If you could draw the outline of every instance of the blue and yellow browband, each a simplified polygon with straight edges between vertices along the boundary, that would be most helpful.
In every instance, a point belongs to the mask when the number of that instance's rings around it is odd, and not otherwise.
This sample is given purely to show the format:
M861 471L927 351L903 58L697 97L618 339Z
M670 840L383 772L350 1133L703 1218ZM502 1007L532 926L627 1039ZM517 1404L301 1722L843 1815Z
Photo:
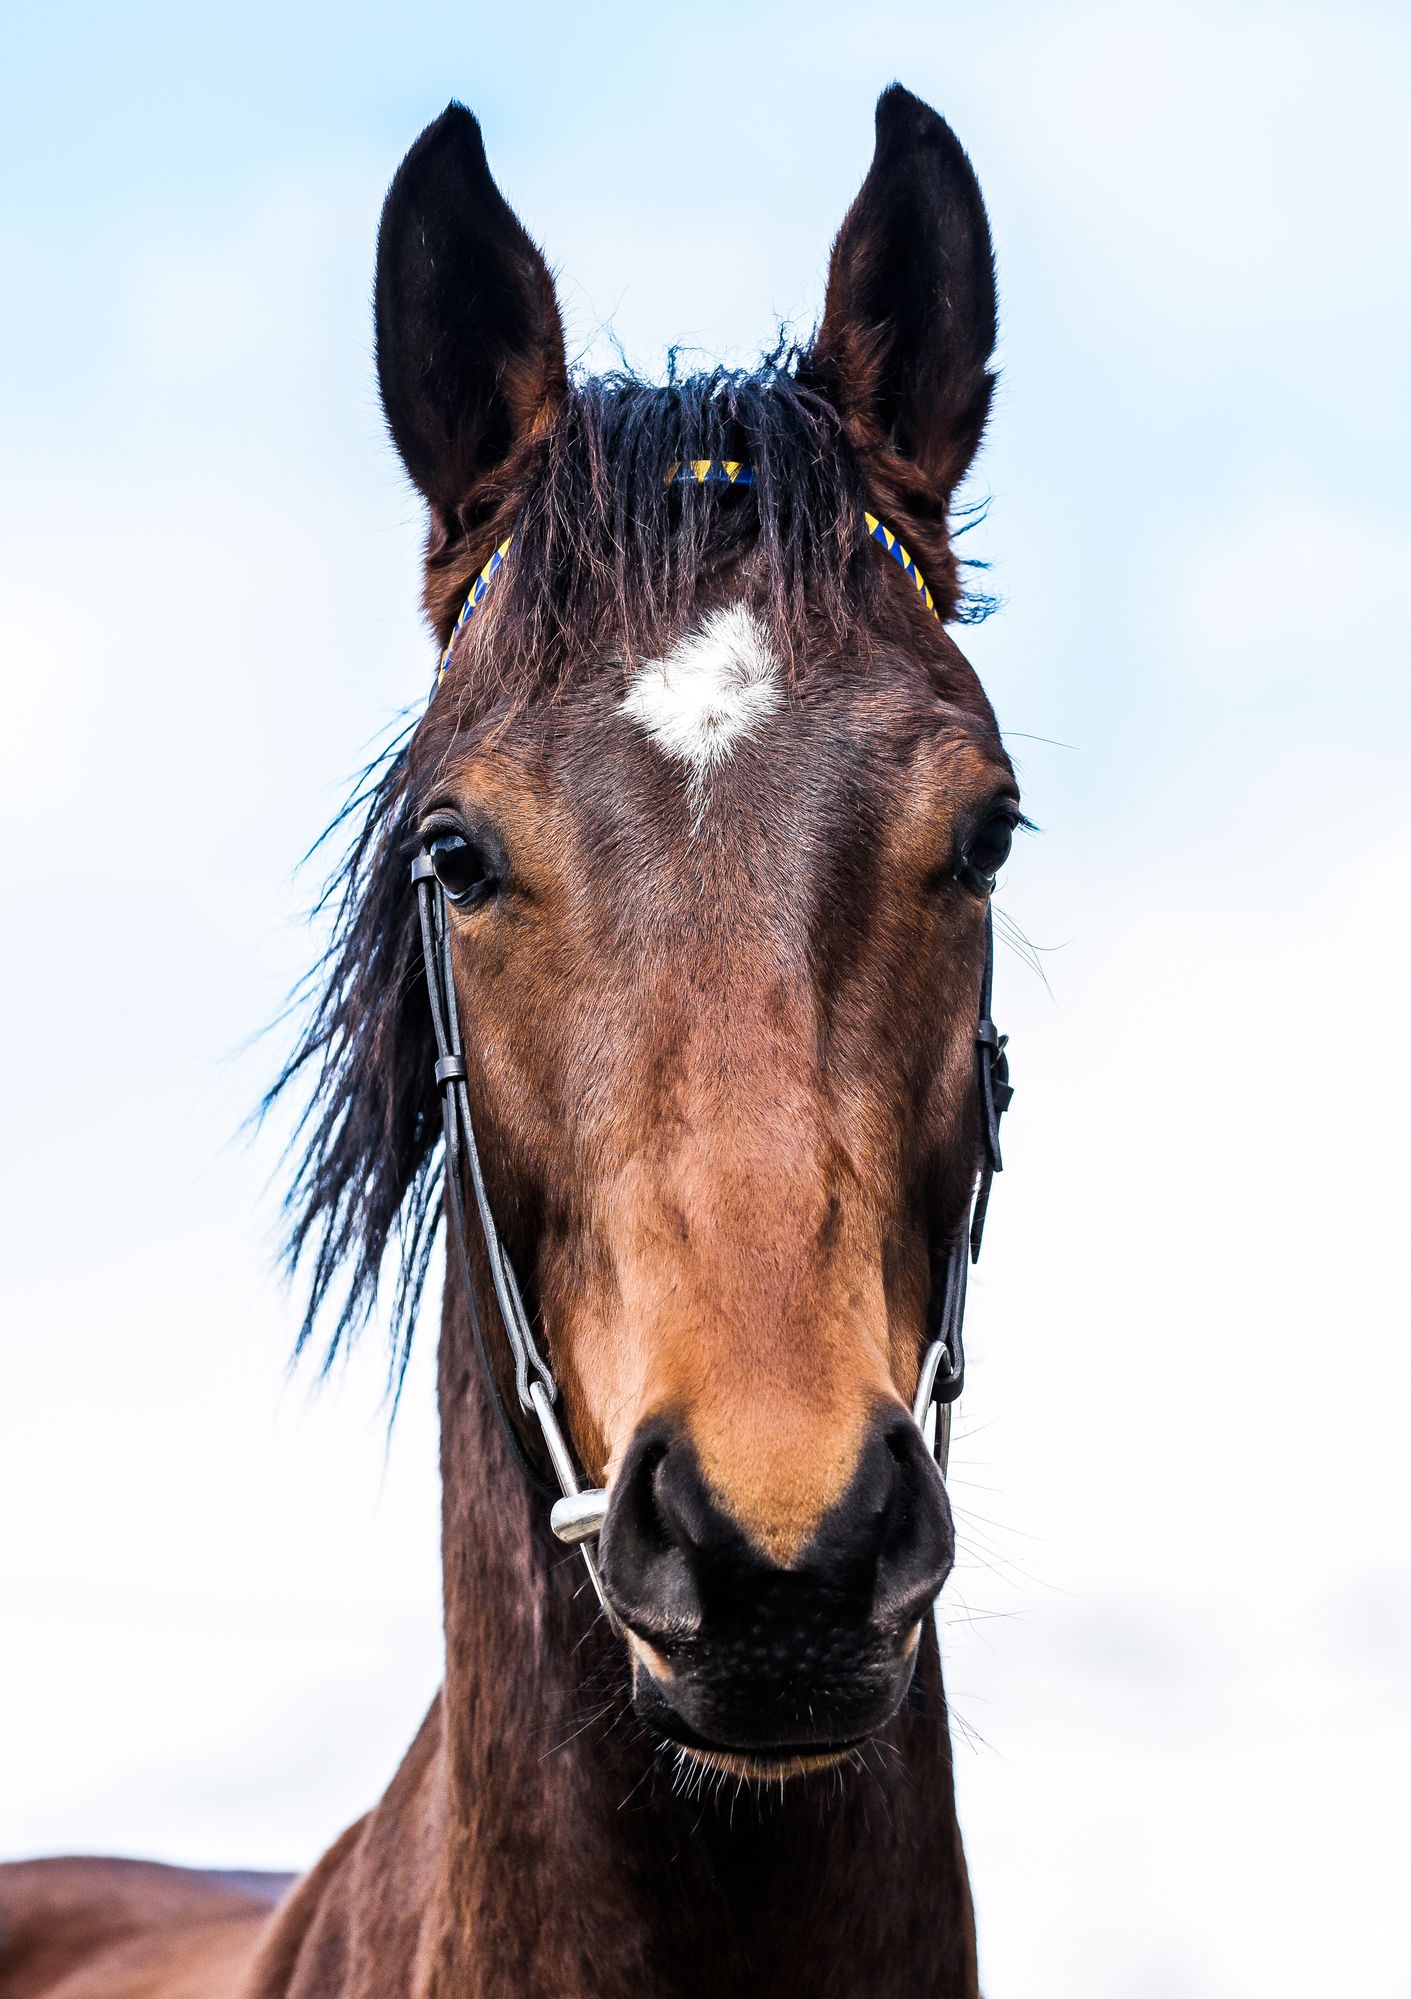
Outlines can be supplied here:
M752 468L743 461L699 460L678 462L669 468L665 483L705 485L752 486L755 482ZM457 638L482 601L492 580L513 550L515 536L511 535L495 549L471 586L441 656L437 683L446 673ZM931 593L912 557L892 531L872 513L864 510L863 517L869 538L878 542L909 578L932 616L940 620Z

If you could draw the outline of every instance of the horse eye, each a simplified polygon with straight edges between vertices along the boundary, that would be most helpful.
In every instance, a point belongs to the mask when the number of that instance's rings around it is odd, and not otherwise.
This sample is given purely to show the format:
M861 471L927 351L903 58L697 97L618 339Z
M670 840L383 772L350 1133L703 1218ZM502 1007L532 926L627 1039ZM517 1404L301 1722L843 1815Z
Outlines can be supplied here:
M987 820L972 839L965 853L963 873L972 885L987 890L993 886L995 877L1008 859L1011 851L1014 830L1013 821L1005 814L996 814Z
M462 833L447 830L433 835L427 845L437 878L449 900L459 905L474 904L490 893L495 885L490 863L484 852Z

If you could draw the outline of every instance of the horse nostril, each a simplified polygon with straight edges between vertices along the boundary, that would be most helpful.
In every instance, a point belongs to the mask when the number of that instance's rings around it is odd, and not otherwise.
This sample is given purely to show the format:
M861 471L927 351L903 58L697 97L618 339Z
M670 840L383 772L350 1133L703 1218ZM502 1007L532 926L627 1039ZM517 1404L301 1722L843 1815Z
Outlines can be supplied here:
M949 1503L935 1460L914 1422L906 1415L888 1419L881 1441L887 1457L888 1486L876 1561L873 1608L876 1619L908 1628L938 1596L954 1562L954 1533Z
M634 1516L634 1527L643 1543L662 1551L673 1545L674 1539L663 1505L660 1475L669 1448L663 1440L651 1440L628 1475L623 1495L625 1503L630 1505Z
M671 1467L667 1452L664 1446L656 1455L650 1469L649 1490L655 1522L663 1548L680 1547L691 1538L677 1498L672 1490Z
M599 1557L604 1583L617 1614L630 1629L660 1645L695 1629L701 1615L694 1560L697 1505L691 1488L700 1482L664 1429L654 1425L635 1439L613 1484L612 1497L599 1539Z

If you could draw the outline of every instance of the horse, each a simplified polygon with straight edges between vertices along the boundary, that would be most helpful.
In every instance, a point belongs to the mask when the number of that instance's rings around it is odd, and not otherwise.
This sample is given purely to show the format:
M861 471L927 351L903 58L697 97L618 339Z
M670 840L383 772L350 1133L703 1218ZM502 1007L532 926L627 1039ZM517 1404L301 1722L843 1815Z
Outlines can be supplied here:
M395 1370L444 1249L439 1355L446 1679L384 1798L300 1880L200 1874L133 1862L41 1860L6 1871L0 1981L4 1999L635 1999L975 1997L978 1965L933 1607L955 1559L943 1448L962 1371L961 1314L1009 1089L990 1014L991 894L1022 815L992 708L952 634L967 609L954 497L979 448L992 396L996 306L991 232L973 167L946 122L897 84L878 100L874 158L833 246L817 330L752 367L649 382L571 373L550 269L492 179L476 118L454 103L415 142L387 192L375 257L376 367L389 434L427 509L424 602L441 660L426 712L370 774L302 1035L273 1092L303 1091L287 1248L309 1283L302 1343L332 1320L331 1352L390 1285Z

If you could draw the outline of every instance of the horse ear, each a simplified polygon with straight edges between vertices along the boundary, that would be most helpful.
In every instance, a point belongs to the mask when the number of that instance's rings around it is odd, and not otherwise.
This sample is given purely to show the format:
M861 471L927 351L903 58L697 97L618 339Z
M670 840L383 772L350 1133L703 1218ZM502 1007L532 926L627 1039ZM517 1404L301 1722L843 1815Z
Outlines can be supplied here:
M824 314L812 351L812 370L864 457L881 457L883 473L916 491L917 498L942 511L980 446L994 379L987 366L996 339L996 302L992 247L983 200L971 164L951 129L929 106L895 83L877 101L874 161L832 249Z
M444 529L472 508L474 491L550 420L567 387L564 339L553 283L545 261L490 177L478 120L454 102L420 136L401 165L385 199L378 236L375 295L376 354L381 397L389 429L408 471Z

